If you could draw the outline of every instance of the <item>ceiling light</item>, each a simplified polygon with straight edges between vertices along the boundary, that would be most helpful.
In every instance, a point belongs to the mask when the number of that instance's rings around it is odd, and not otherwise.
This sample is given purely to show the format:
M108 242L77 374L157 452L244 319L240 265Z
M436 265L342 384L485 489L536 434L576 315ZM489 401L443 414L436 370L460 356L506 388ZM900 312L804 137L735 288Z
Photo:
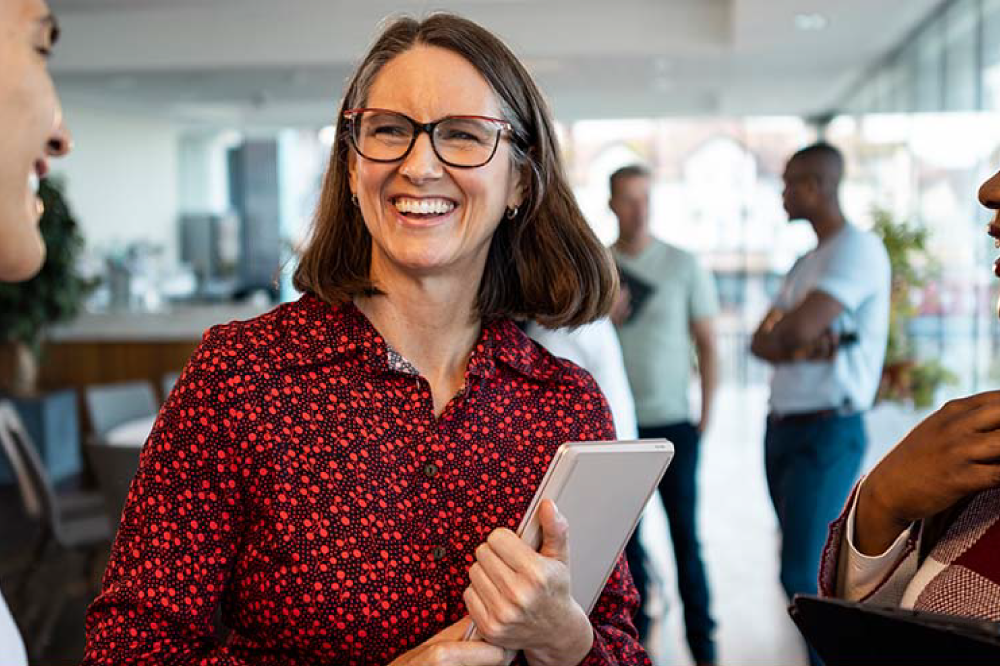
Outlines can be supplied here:
M241 146L244 142L244 135L238 130L229 129L220 133L217 138L218 143L223 147L227 149L232 149Z
M825 29L828 24L828 20L825 15L818 13L801 13L796 15L794 20L797 29L804 31L819 31Z

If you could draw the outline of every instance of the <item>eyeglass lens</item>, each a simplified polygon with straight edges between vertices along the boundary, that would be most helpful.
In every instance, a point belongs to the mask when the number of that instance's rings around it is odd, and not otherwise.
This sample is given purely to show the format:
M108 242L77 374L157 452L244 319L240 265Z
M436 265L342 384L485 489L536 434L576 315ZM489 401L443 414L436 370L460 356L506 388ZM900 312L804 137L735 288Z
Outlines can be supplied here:
M496 148L501 129L497 124L488 120L469 118L449 118L441 121L436 125L432 134L433 145L441 160L459 166L477 166L488 162ZM416 127L408 118L400 114L386 112L364 111L356 116L353 123L355 144L358 151L365 157L373 160L392 161L402 158L415 140Z

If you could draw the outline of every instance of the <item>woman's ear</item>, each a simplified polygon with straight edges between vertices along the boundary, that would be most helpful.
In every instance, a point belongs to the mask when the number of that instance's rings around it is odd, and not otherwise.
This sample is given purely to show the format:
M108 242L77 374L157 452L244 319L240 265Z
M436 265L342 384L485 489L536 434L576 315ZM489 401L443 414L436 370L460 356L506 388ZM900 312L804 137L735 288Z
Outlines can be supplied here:
M353 150L348 152L348 164L349 186L352 194L355 198L358 192L357 181L357 160Z
M530 183L531 175L530 165L526 164L519 166L515 164L512 167L512 177L505 206L509 209L521 207L527 199L531 187Z

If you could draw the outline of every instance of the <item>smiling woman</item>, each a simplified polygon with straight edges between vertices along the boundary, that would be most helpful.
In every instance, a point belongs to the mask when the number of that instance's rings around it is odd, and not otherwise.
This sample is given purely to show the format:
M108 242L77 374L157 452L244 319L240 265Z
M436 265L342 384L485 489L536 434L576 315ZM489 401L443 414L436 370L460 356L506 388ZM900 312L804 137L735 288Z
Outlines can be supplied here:
M564 178L548 110L525 69L497 38L473 22L440 13L422 21L398 19L381 34L348 86L310 243L294 278L305 297L256 319L212 328L186 367L147 441L99 597L88 611L86 665L136 663L479 665L507 664L518 651L521 662L537 666L649 664L630 621L638 599L624 562L619 562L589 618L570 595L568 535L573 529L550 503L542 508L543 544L536 553L513 534L558 446L567 441L613 440L615 432L607 403L589 374L527 340L511 319L534 319L549 326L580 325L606 314L618 285L609 257L582 217ZM219 607L229 637L221 643L213 637L212 618ZM473 620L483 640L461 640Z
M462 280L477 287L476 304L479 317L534 318L550 328L583 324L609 308L616 274L578 208L563 173L553 126L543 97L519 61L497 38L476 39L461 32L475 24L439 14L421 23L402 21L388 29L359 67L346 92L311 242L295 275L296 288L315 293L331 304L381 290L372 272L371 225L382 215L365 216L366 196L354 180L359 171L366 176L387 163L410 173L424 165L423 150L434 154L437 163L429 166L432 179L439 169L445 182L439 189L485 179L493 196L504 195L503 184L491 180L497 173L518 188L501 199L505 206L486 212L484 224L497 224L480 281ZM448 117L479 116L481 131L495 140L491 151L478 151L475 160L457 158L444 144L464 127ZM404 187L393 195L407 199L402 206L415 206L419 202ZM419 199L433 195L461 209L461 203L437 192L421 192ZM391 140L398 154L384 152L388 132L402 138ZM466 202L463 216L480 203L478 195ZM372 130L378 130L380 147L373 147ZM385 185L399 188L399 179ZM442 95L431 101L432 92Z

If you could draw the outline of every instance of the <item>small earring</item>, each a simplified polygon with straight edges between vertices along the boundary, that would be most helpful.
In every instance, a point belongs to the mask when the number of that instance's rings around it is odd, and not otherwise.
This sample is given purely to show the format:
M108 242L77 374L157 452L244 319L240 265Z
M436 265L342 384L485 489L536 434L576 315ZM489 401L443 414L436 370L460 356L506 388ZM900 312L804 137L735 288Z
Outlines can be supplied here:
M519 209L517 206L506 208L505 215L506 219L513 220L517 216Z
M356 194L352 193L351 197L353 205L356 207L359 207L359 203L358 198Z

